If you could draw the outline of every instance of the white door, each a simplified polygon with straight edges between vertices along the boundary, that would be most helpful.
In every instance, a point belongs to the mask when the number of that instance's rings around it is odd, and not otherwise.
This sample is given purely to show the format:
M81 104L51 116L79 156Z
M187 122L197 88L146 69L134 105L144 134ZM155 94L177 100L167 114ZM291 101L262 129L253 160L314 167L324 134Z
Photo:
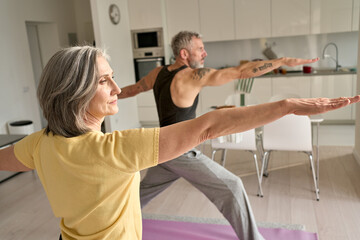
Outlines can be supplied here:
M41 56L40 45L38 35L38 29L36 24L28 23L26 25L27 32L30 51L32 63L33 72L35 81L35 85L36 89L37 89L42 71L44 66L42 60ZM40 110L41 127L43 128L47 126L47 122L43 115L43 114L39 104L38 106Z

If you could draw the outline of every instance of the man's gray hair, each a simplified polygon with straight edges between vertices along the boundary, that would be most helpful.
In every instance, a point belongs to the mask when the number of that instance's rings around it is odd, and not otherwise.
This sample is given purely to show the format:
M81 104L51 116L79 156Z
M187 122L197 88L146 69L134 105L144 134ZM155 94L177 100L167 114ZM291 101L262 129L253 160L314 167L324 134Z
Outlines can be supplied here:
M54 54L46 65L41 76L37 92L40 105L44 116L48 122L45 132L47 135L51 132L55 135L60 135L66 137L72 137L81 135L91 130L85 125L86 117L86 111L92 98L95 94L98 85L97 60L98 56L108 57L103 50L89 46L78 46L63 49Z
M182 49L186 49L190 51L192 46L191 47L193 37L198 38L202 38L201 34L197 33L198 32L185 31L181 31L178 33L172 38L171 45L175 59L178 55L179 56L181 48Z

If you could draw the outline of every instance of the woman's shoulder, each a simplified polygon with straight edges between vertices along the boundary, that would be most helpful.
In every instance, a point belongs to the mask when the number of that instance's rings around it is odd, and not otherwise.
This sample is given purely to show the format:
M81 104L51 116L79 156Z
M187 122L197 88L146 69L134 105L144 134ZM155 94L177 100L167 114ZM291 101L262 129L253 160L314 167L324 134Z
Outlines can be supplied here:
M159 130L159 128L134 128L136 129L117 130L114 131L109 133L103 133L103 135L99 134L95 134L92 136L102 137L108 139L113 139L134 138L138 137L139 138L145 138L148 136L156 134Z

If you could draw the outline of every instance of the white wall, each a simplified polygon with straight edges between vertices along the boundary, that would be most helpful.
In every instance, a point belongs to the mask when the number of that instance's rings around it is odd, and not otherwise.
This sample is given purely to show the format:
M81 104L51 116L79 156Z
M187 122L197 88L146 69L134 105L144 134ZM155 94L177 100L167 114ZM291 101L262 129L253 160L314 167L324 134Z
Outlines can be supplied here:
M91 0L91 9L96 43L97 47L105 48L110 56L111 58L110 64L114 72L115 80L120 88L131 84L135 83L135 79L130 32L127 0ZM121 130L140 127L138 116L136 98L129 98L118 101L119 111L116 115L112 116L106 117L105 122L106 131ZM116 4L120 10L120 22L116 25L112 24L109 18L109 8L111 4Z
M26 21L39 22L55 23L58 30L59 41L62 47L67 45L67 33L72 32L76 32L76 27L74 23L74 15L73 0L0 0L0 30L1 34L0 41L0 100L0 134L7 134L6 123L10 120L28 119L33 121L35 126L35 130L40 130L40 115L37 103L35 84L33 73L25 23ZM58 49L53 49L54 52Z

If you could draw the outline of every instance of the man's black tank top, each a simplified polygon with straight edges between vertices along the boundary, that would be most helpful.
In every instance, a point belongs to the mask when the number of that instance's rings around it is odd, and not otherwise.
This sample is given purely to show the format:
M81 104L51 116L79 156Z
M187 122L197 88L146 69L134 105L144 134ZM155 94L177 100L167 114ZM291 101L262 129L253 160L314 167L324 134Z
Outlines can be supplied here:
M196 109L198 102L198 94L194 101L192 106L185 108L181 108L176 106L173 102L171 97L170 86L173 79L176 73L188 67L185 65L179 68L172 71L168 71L168 65L165 65L160 71L156 79L153 89L153 91L156 103L158 115L161 127L187 120L192 119L196 117Z

